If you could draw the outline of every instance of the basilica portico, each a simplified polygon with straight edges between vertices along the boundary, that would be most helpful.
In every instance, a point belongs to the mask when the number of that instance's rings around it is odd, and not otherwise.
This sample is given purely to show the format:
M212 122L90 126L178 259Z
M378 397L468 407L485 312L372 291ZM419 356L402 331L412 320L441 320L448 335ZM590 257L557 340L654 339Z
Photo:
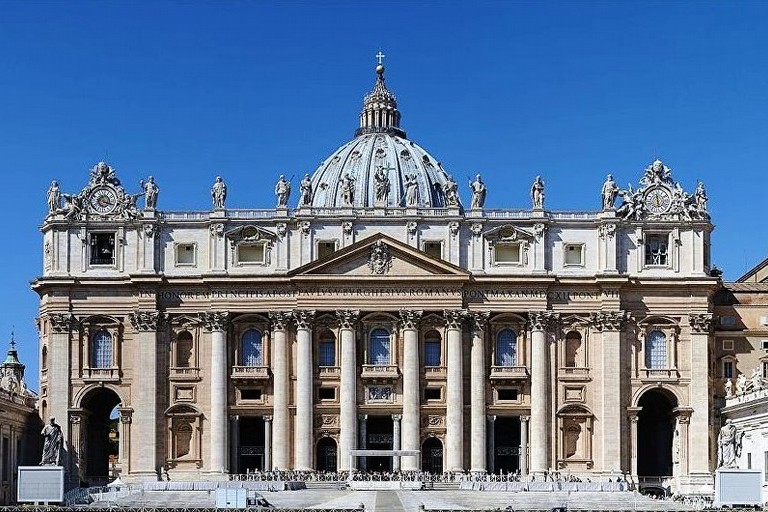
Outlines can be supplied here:
M479 174L465 186L468 208L461 201L462 188L436 158L407 138L394 95L385 86L383 66L377 67L374 88L365 98L356 135L299 182L299 200L291 207L291 183L282 176L277 179L274 208L238 210L226 207L227 183L221 175L212 179L210 211L180 212L159 210L161 176L143 181L138 195L125 190L114 168L102 161L91 169L86 186L54 183L49 191L49 214L42 225L44 253L42 274L32 285L40 296L41 415L62 418L70 474L85 480L119 473L123 479L144 479L167 473L172 479L225 478L225 474L272 470L339 471L519 472L526 475L562 471L594 478L666 478L681 488L697 489L710 483L708 354L713 292L719 280L709 275L710 223L703 184L687 194L664 163L656 161L641 170L637 189L621 190L610 174L595 194L594 209L577 212L550 210L545 203L545 177L532 177L530 204L508 209L486 209L487 188ZM108 436L119 439L112 466L94 454L110 445ZM376 450L370 457L353 457L355 450ZM82 189L79 194L60 193L59 186ZM385 456L393 450L407 453L401 457Z

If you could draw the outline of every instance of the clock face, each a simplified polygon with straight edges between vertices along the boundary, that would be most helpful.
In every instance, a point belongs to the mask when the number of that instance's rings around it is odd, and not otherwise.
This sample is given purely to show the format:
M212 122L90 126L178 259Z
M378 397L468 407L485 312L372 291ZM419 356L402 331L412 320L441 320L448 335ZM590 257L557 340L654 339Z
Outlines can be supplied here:
M671 205L671 196L667 191L660 188L654 188L646 194L644 202L646 209L653 214L659 214L666 213L669 209Z
M93 211L102 215L106 215L114 211L117 205L117 195L111 188L103 187L99 187L92 191L90 199L90 205Z

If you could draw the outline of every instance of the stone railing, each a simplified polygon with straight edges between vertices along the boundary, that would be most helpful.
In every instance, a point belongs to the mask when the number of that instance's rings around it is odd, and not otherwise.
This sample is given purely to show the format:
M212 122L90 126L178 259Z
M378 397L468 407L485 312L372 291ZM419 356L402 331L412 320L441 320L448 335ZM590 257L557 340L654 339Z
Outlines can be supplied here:
M200 379L200 369L196 367L171 367L169 370L169 379L173 381L198 380Z
M562 380L584 380L590 378L590 369L585 367L560 367L558 370L558 377Z
M679 380L680 376L677 369L658 369L642 368L640 371L640 377L641 381L651 381L655 382L662 381L674 381Z
M399 375L399 371L397 365L373 365L367 364L362 366L361 378L366 379L396 379Z
M247 380L269 379L269 368L266 366L232 366L231 378L234 379L249 379Z
M491 366L490 378L493 380L496 379L527 379L529 375L528 372L527 367L523 366Z
M428 380L435 379L445 379L447 376L447 368L444 366L425 366L424 369L425 378Z
M336 366L319 366L318 369L318 375L320 379L336 379L340 378L340 367Z
M120 380L120 372L118 368L83 368L83 381L90 382L99 381L97 382L116 381Z

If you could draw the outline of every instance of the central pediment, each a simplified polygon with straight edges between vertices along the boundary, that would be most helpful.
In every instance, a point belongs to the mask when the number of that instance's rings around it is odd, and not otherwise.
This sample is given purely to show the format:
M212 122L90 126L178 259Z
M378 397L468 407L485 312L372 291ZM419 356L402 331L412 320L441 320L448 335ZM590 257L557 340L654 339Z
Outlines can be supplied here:
M464 269L442 260L434 258L415 248L382 234L376 234L355 243L332 254L298 268L289 274L295 277L308 276L349 276L359 278L389 278L450 277L468 278L471 274Z

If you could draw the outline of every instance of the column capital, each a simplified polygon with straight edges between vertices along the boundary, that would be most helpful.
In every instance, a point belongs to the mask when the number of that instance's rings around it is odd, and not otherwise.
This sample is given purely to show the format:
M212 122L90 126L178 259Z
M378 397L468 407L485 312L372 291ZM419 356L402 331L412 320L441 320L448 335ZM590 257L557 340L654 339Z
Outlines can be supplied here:
M225 311L211 311L207 312L201 313L201 319L204 323L205 329L209 331L225 331L228 327L230 319L230 313Z
M461 309L457 310L444 310L443 314L445 322L446 327L449 329L460 329L464 320L467 316L467 310Z
M713 315L710 313L689 313L689 323L692 329L692 333L703 333L705 334L710 332L712 327L712 323Z
M297 329L311 329L313 325L316 312L315 310L293 310L293 317L296 323Z
M162 322L168 317L164 312L154 311L134 311L129 314L129 319L134 331L141 332L146 332L157 331Z
M520 416L520 421L524 423L526 423L530 420L530 416L528 415L524 415Z
M263 416L262 417L263 421L269 423L267 422L272 422L273 418L273 416L271 415L265 415Z
M268 315L271 325L271 331L280 331L285 330L293 318L292 312L286 311L270 311Z
M345 329L353 329L360 316L360 310L336 310L336 316L339 323L340 328Z
M121 423L125 424L129 424L132 422L133 408L126 408L120 407L122 408L118 408L119 417Z
M496 418L496 415L486 415L487 422L488 421L492 423L495 422Z
M422 310L409 310L401 309L399 312L401 327L404 329L417 329L423 312Z
M486 329L490 314L490 312L486 311L468 311L468 317L472 323L473 328L478 331L483 331Z
M369 414L358 414L358 420L363 421L367 421L368 415Z
M398 422L402 420L402 415L400 414L392 414L392 417L393 421Z
M72 328L73 324L73 318L71 313L50 313L47 315L52 329L54 333L69 333Z
M590 313L589 324L598 331L620 331L623 325L629 318L629 313L625 311L620 310L618 311L602 311Z
M548 310L542 311L528 311L528 318L530 323L531 329L541 331L545 330L550 326L558 321L560 317L559 313Z

